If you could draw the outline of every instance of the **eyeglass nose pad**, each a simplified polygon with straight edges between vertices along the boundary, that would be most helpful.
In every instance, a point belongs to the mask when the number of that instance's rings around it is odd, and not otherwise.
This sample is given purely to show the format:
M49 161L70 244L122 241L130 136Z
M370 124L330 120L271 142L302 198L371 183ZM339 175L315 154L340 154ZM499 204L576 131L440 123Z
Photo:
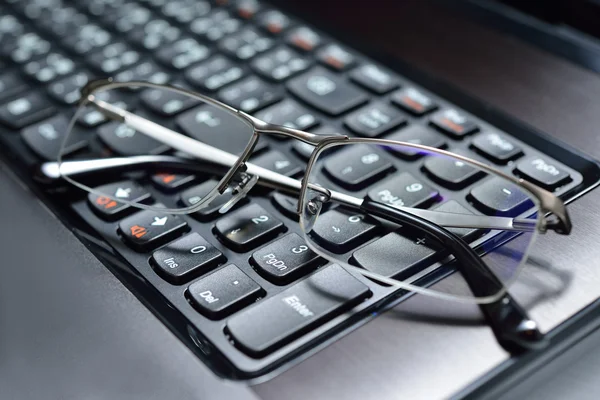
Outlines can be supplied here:
M248 194L249 191L257 184L259 177L255 175L254 176L246 175L242 180L236 187L232 189L233 193L234 193L231 199L227 202L219 209L219 213L223 214L227 212Z
M303 231L307 234L311 232L323 208L324 203L329 201L328 197L318 192L316 195L312 197L304 204L302 212L302 217L300 220Z

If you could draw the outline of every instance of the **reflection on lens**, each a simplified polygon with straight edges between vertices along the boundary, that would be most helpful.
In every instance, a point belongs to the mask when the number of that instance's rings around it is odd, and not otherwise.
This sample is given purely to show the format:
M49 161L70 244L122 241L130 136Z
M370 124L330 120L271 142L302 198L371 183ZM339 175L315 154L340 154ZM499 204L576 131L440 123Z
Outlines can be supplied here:
M172 88L138 84L134 87L120 87L107 90L101 89L93 94L93 98L123 110L127 110L153 124L146 123L142 127L111 118L111 114L94 104L89 104L77 110L70 124L61 151L61 160L82 159L93 161L108 157L129 157L167 154L172 150L156 137L149 137L155 124L190 137L221 150L240 155L252 140L253 130L249 124L227 108L218 106ZM167 191L186 185L192 180L198 186L208 182L215 182L210 188L202 185L202 200L190 205L185 202L165 204L161 211L182 212L187 209L209 206L208 202L218 201L219 195L216 191L217 184L229 170L229 166L201 164L202 170L195 172L191 178L157 165L148 165L136 168L122 168L95 174L65 176L69 182L91 193L89 200L97 212L108 215L119 214L122 208L132 206L148 209L158 209L152 206L156 199L136 195L138 186L149 179L158 187ZM72 151L72 142L84 134L90 145L85 149L76 153ZM151 129L148 133L139 129Z
M488 297L499 294L480 290L473 293L436 283L447 271L478 268L459 245L469 246L485 261L484 267L492 271L498 290L515 279L535 239L537 222L537 201L533 195L507 179L496 175L459 156L441 154L433 149L394 142L376 143L366 140L359 143L337 145L335 153L331 148L321 152L307 178L309 184L319 184L329 190L346 193L365 200L363 204L381 204L387 206L365 211L342 206L315 214L303 212L300 219L309 246L321 255L342 264L357 266L366 271L407 284L413 284L429 291L463 298ZM513 218L526 219L527 232L510 230ZM302 199L303 209L313 200L314 194L309 189ZM407 159L406 154L421 156ZM425 214L419 210L434 211Z

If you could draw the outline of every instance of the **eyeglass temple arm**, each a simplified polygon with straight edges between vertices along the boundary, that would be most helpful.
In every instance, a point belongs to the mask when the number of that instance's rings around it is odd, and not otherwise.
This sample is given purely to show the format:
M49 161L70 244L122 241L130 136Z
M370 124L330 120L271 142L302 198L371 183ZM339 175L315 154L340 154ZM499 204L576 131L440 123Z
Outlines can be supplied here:
M499 342L504 348L513 353L540 348L546 344L544 336L538 329L537 325L506 291L505 287L497 278L478 255L473 251L465 241L438 225L404 210L368 200L365 200L361 208L370 214L401 224L410 226L420 230L438 242L454 256L459 267L459 271L465 279L472 293L479 298L497 298L489 303L480 303L479 305L488 322ZM373 277L373 273L368 276Z

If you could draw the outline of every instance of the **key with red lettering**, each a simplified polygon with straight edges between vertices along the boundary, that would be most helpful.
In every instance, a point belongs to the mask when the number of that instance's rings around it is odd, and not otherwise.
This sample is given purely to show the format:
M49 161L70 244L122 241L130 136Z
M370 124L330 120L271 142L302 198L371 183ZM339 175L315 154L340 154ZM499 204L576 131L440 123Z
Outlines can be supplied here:
M102 196L91 193L88 196L88 202L92 210L102 219L112 221L116 220L135 211L136 209L109 197L108 196L137 203L145 203L151 199L151 194L144 188L132 181L124 181L105 185L95 188L95 190L106 194L107 196Z
M148 210L144 210L125 219L119 223L119 230L124 240L134 249L138 251L148 251L170 241L186 231L188 227L187 223L179 216L154 212Z

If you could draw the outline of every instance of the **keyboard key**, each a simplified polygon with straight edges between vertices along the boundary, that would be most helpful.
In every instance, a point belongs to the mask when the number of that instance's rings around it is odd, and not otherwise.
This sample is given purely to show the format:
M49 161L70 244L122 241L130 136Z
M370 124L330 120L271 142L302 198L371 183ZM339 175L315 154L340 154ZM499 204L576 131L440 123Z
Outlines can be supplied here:
M236 81L244 76L242 68L233 64L233 63L222 56L216 56L205 62L191 68L186 71L185 76L188 81L202 90L211 91L215 91L220 89L226 85Z
M67 132L69 121L65 115L58 115L40 123L27 127L21 131L21 137L34 152L43 159L51 161L56 161L65 136ZM75 131L70 134L69 140L63 150L62 155L65 156L75 152L84 148L89 144L85 134Z
M455 200L449 200L438 206L433 209L435 211L451 213L458 214L473 215L474 213L468 210ZM480 231L476 229L472 228L445 228L449 231L467 241L471 240Z
M180 284L188 281L200 275L205 273L218 265L224 258L222 253L197 233L191 233L169 244L154 252L152 256L152 264L157 273L162 276L165 280L175 284Z
M192 21L189 26L191 31L202 38L212 42L218 41L227 35L234 33L239 30L243 23L238 19L233 17L226 10L215 10L215 11L203 17L197 18Z
M111 149L118 154L126 156L136 155L159 154L169 150L168 146L144 134L138 132L128 125L115 121L113 121L98 128L98 135L103 142Z
M411 208L418 207L424 208L436 200L438 196L438 192L413 176L407 172L403 172L392 177L381 183L367 193L370 200L396 207L407 207Z
M322 68L318 67L298 77L294 78L288 82L287 86L290 91L304 101L323 112L335 116L339 115L366 102L368 98L363 92L352 86L340 76L331 73Z
M335 253L344 253L367 241L372 238L380 227L379 222L371 217L341 209L334 209L321 214L318 218L310 234L319 245Z
M236 251L245 252L262 244L274 237L285 228L282 222L267 212L257 204L250 204L223 217L216 223L215 228L217 233L226 245Z
M316 32L311 29L307 27L299 27L292 30L287 36L287 42L292 46L302 51L309 52L313 50L322 44L322 40L320 36Z
M287 176L294 176L299 174L304 171L300 165L282 153L276 150L271 150L252 159L252 163L259 166Z
M283 90L281 87L266 83L258 78L251 76L231 85L227 88L221 90L217 96L220 100L233 107L249 113L253 113L258 110L279 101L283 95Z
M89 82L90 78L89 74L85 72L78 72L78 73L61 79L51 84L48 88L48 94L55 100L67 105L72 105L79 101L81 93L81 88Z
M494 177L473 188L470 192L470 198L478 209L487 214L515 217L530 208L534 205L529 195L517 186L506 180L499 177Z
M363 188L380 179L386 174L395 170L392 161L382 152L377 150L374 146L369 146L360 144L350 146L341 150L327 159L324 164L324 170L335 182L344 187L353 190L357 190Z
M183 188L187 186L196 180L196 175L183 174L163 173L152 174L151 179L155 186L159 188L163 192L171 193Z
M264 30L274 35L278 35L287 29L291 24L291 22L289 18L279 11L272 10L261 14L258 20L258 25Z
M292 50L285 47L279 47L256 58L251 64L252 68L260 75L268 79L280 82L309 68L312 64L311 60L298 54Z
M30 32L19 36L15 40L8 42L1 47L0 46L0 51L3 55L7 56L15 62L19 64L23 64L46 54L50 51L51 47L50 43L46 40L41 38L38 34Z
M352 307L370 295L370 289L351 275L338 265L333 265L319 271L288 289L275 295L232 317L227 323L227 331L232 337L236 345L252 356L260 357L284 345L305 332L329 320Z
M478 136L473 140L472 145L476 150L487 158L497 163L504 164L522 154L522 149L505 138L496 133L486 133Z
M163 71L154 63L150 61L145 61L133 67L120 72L115 77L115 81L125 82L134 81L144 81L156 84L166 84L171 80L171 76L167 73Z
M19 129L50 116L54 114L55 110L47 99L43 96L36 92L28 92L21 95L17 98L4 104L0 105L0 123L14 129Z
M414 88L409 87L395 92L391 96L391 101L405 110L417 116L422 116L438 108L438 106L431 98L420 91Z
M185 69L194 64L203 61L209 57L210 51L207 47L190 38L183 38L168 46L164 47L157 51L155 55L158 61L167 66L174 69L179 70Z
M274 192L271 197L273 203L278 210L287 217L298 222L299 218L297 211L298 196L285 194L280 192Z
M520 162L516 167L515 171L518 175L539 185L549 190L552 190L571 180L569 173L560 167L555 163L539 157L531 157Z
M152 12L148 9L139 4L133 3L127 3L123 4L119 4L112 12L101 12L100 17L106 25L110 26L121 34L127 34L132 31L142 29L153 17Z
M349 68L355 64L355 59L353 55L348 51L340 46L334 44L330 44L318 51L317 55L317 59L323 64L337 71L341 71L345 70Z
M447 109L438 112L432 116L430 123L443 132L456 139L459 139L478 130L478 126L464 114L454 109Z
M87 24L77 28L62 40L62 44L68 49L73 52L80 55L88 54L112 43L113 39L108 31L95 24Z
M377 94L384 94L398 87L398 81L389 73L372 64L367 64L353 70L350 74L351 80L356 83Z
M315 146L301 141L299 140L295 140L292 145L292 148L296 154L305 160L308 160L314 150ZM334 128L331 126L325 125L311 130L310 133L321 135L340 135L339 130ZM328 153L339 149L339 147L333 147L328 150Z
M292 128L302 130L307 130L319 123L319 122L316 116L294 101L287 99L259 112L254 116L266 122L281 125ZM286 136L274 136L272 137L282 140L288 139Z
M358 250L353 253L353 261L359 266L367 270L384 276L390 278L404 279L418 272L431 265L440 258L439 253L433 244L430 248L429 239L419 235L395 232L390 233Z
M171 90L157 89L145 89L140 96L142 103L153 112L166 117L170 117L195 106L202 103L200 101L193 98L193 97L177 93Z
M252 129L244 121L229 113L221 109L206 105L202 105L177 116L176 121L177 125L189 136L209 145L236 154L241 154L248 144L252 136ZM262 140L257 143L256 151L262 149L267 145L266 141Z
M186 207L194 205L201 201L206 196L218 185L218 180L211 179L199 185L190 188L181 193L180 198L180 202ZM224 193L213 200L204 208L203 208L191 215L198 220L205 222L220 216L219 209L229 201L232 197L232 193L230 189L227 189ZM236 206L243 204L246 199L242 199Z
M460 189L465 187L482 178L485 174L483 171L457 159L444 156L440 156L432 155L427 158L423 165L424 171L429 174L430 178L444 186L453 189Z
M59 53L50 53L43 58L31 61L23 66L23 72L30 78L40 83L47 83L55 79L71 74L75 69L75 63L70 59Z
M92 68L101 74L106 75L111 75L121 70L132 66L138 62L141 58L141 54L123 42L114 42L100 50L87 56L86 61Z
M89 106L80 116L77 123L88 128L93 128L109 120L102 112L91 106ZM106 91L95 94L95 97L99 99L112 104L120 108L131 110L131 102L123 102L116 90L109 90L111 91Z
M27 85L20 77L18 73L14 72L4 72L0 77L0 100L7 99L14 95L27 89Z
M167 2L161 7L161 11L164 16L175 19L180 24L188 23L197 18L208 15L211 9L211 5L208 1L200 0L172 0Z
M250 19L254 17L261 9L260 3L256 0L237 0L235 6L235 10L238 16L244 19Z
M355 133L367 137L376 137L402 124L406 123L406 118L400 112L388 105L380 102L376 102L366 106L354 112L346 117L344 121L344 125Z
M419 125L413 125L396 131L386 136L385 139L398 141L438 148L446 148L446 141L444 137L438 133L432 131L426 127ZM426 154L426 152L402 146L390 146L385 148L395 155L407 160L415 160Z
M242 61L248 60L259 54L264 52L272 48L274 44L273 39L264 35L253 28L245 28L236 33L228 36L221 40L219 44L219 49L226 54L236 58Z
M151 198L150 193L141 186L131 181L122 181L101 186L94 188L102 193L118 198L137 203L143 203L148 202ZM120 218L136 210L135 208L111 199L107 197L90 193L88 196L88 203L92 209L100 218L112 221Z
M138 251L148 251L172 240L187 230L187 223L179 216L145 210L137 213L125 219L119 223L119 229L123 237L132 248Z
M188 295L193 305L203 314L209 318L214 319L221 319L246 306L252 303L264 294L262 288L253 280L244 273L234 264L230 264L208 275L193 283L188 289Z
M291 233L268 245L253 253L251 261L257 271L268 280L276 284L287 284L297 279L326 261L320 257L307 246L305 240L295 233Z
M182 30L168 22L168 21L160 19L153 19L141 28L133 29L128 35L128 39L137 45L149 50L155 50L170 45L180 38L182 34Z

